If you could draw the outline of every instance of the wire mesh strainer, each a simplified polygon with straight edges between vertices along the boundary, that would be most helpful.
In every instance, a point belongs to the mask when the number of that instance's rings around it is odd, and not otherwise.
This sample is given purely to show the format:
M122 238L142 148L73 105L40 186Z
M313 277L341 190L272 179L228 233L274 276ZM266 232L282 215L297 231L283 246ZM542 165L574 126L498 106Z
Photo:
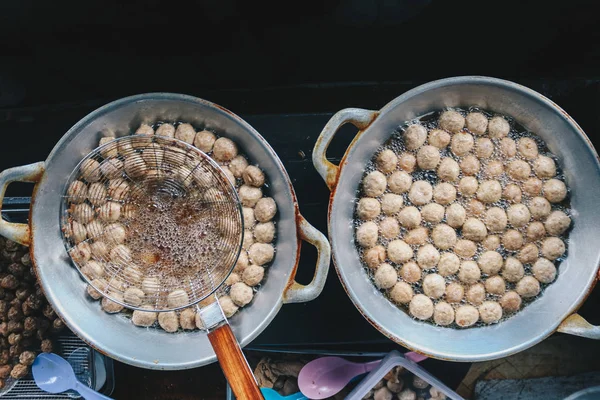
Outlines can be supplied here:
M98 148L86 156L72 173L67 183L61 210L64 242L67 250L77 268L89 283L105 297L128 308L161 311L175 310L198 303L214 292L226 279L236 263L243 242L243 218L237 192L221 168L206 154L182 141L158 136L134 135L114 140Z

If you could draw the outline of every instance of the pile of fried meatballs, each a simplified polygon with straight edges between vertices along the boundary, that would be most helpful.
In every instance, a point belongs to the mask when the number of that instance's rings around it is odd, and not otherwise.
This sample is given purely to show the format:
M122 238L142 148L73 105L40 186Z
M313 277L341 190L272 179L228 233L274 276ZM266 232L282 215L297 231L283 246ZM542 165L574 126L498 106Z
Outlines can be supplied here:
M88 159L80 166L80 175L70 185L67 191L69 217L63 229L73 246L70 250L71 257L94 286L88 284L87 293L92 300L101 300L101 308L108 313L119 313L126 310L122 305L102 296L94 287L109 291L115 286L115 296L122 297L122 302L149 311L135 310L131 315L131 320L135 325L144 327L157 326L168 332L183 330L203 329L203 325L193 306L177 311L154 313L153 299L161 288L160 278L156 276L141 276L128 245L127 221L136 211L127 200L131 192L131 182L144 177L138 175L149 174L157 167L156 152L131 154L131 149L109 144L115 139L114 134L100 138L102 159ZM135 131L136 135L153 135L178 139L196 147L211 157L223 170L235 187L242 205L244 228L243 247L234 269L221 289L219 301L226 316L231 317L240 309L251 302L265 276L265 270L274 258L276 229L274 219L277 212L277 206L273 198L266 196L263 191L266 181L265 173L257 166L250 164L247 157L240 152L236 143L209 130L196 131L190 123L158 123L154 125L143 124ZM166 296L169 308L175 308L189 303L186 291L176 290ZM129 282L116 282L110 272L116 267L123 268Z
M566 235L571 223L568 205L568 189L557 168L555 159L540 138L514 128L509 118L476 109L469 110L449 109L437 114L438 118L418 120L405 126L377 151L362 180L355 210L355 237L362 259L374 283L395 304L407 310L414 318L434 323L440 326L461 327L497 323L505 316L515 313L536 297L545 286L556 280L557 264L566 252Z

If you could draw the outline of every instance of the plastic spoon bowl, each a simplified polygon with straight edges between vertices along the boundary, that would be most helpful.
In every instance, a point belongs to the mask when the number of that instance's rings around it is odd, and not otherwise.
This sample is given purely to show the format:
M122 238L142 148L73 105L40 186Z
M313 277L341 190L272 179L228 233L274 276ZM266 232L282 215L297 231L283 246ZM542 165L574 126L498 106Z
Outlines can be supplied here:
M333 396L338 393L355 377L371 371L378 366L381 360L364 363L357 363L351 362L340 357L323 357L314 360L305 365L300 372L298 378L298 385L302 393L308 398L317 400L327 398ZM416 353L410 352L405 354L405 357L415 362L419 362L428 358Z
M77 380L72 367L64 358L52 353L42 353L36 357L32 367L32 372L35 382L40 389L53 394L64 392L71 389L77 391L85 400L110 400L112 399L95 391Z
M309 400L300 392L286 396L281 395L276 391L272 389L268 388L261 388L262 395L263 395L265 400Z

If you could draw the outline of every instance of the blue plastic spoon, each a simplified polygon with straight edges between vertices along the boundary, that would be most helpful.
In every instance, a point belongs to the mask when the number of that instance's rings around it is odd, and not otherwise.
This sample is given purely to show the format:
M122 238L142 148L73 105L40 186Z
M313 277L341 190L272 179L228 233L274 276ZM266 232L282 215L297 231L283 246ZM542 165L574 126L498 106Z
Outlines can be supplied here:
M282 396L276 391L272 389L268 388L261 388L261 391L265 399L266 400L308 400L308 398L306 397L300 392L286 396Z

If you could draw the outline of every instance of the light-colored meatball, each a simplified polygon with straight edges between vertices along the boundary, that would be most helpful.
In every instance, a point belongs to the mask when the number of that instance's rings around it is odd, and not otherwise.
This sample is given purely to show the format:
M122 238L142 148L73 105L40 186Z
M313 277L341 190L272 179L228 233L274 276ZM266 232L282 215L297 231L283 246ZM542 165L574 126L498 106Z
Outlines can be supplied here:
M135 307L137 307L141 305L144 299L144 292L140 289L134 287L130 287L125 290L124 295L124 302Z
M555 163L553 159L549 157L540 155L540 156L536 158L533 164L533 168L535 173L538 177L542 179L553 178L556 174L556 167Z
M257 201L254 211L255 218L260 222L267 222L271 220L275 215L277 211L277 207L275 201L270 197L264 197Z
M441 254L438 266L438 273L442 276L450 276L458 272L460 267L460 260L456 254L449 252Z
M398 215L398 220L403 227L410 229L417 227L420 225L422 219L421 214L417 208L413 206L403 208Z
M377 245L366 250L363 254L363 258L368 267L373 269L377 268L380 264L384 262L386 258L386 251L385 247L381 245Z
M494 147L493 143L490 139L486 138L478 138L476 142L475 151L478 158L482 159L486 159L490 158L494 151Z
M142 281L141 288L144 293L149 296L155 295L159 292L161 287L160 282L158 278L150 276L151 277L145 277Z
M412 178L407 172L403 171L397 171L391 174L387 181L387 185L392 192L397 194L401 194L407 192L411 188L412 182Z
M151 326L155 324L158 318L158 313L151 311L146 311L134 310L131 319L133 324L137 326L147 327ZM152 311L153 307L149 305L144 305L140 307Z
M248 267L249 263L248 255L246 250L242 250L234 267L233 271L237 273L241 273L244 269Z
M72 206L71 214L74 219L78 222L82 224L86 224L90 222L94 218L95 214L91 206L85 203L80 203L82 204L77 204Z
M467 204L467 209L468 215L482 216L482 215L485 211L486 207L483 203L476 199L471 199Z
M527 240L531 242L534 242L539 240L546 236L546 230L544 226L545 225L538 221L533 222L527 226L526 233Z
M466 211L463 206L457 203L455 203L448 206L446 210L446 221L448 225L456 229L462 227L466 220Z
M80 171L82 177L89 183L98 182L101 178L101 171L99 162L93 159L87 159L81 164Z
M193 143L195 147L208 154L212 151L216 140L216 136L214 133L207 130L202 130L197 133L193 139Z
M193 145L196 134L196 132L191 124L187 123L183 123L178 125L174 134L175 138L183 141Z
M114 263L118 265L126 265L131 262L131 250L127 246L120 244L115 247L110 251L109 256L110 260Z
M155 134L159 136L168 137L173 138L175 134L175 128L172 124L168 123L164 123L157 127Z
M551 283L556 277L556 268L553 262L548 259L544 258L539 258L532 267L532 271L533 275L539 282L544 283Z
M470 240L461 239L457 241L457 242L454 248L454 252L459 256L463 258L468 259L473 257L477 251L477 246L474 242Z
M452 248L456 244L457 238L456 231L451 227L445 224L439 224L433 229L432 234L432 239L436 247L442 250L446 250Z
M389 259L393 262L399 264L403 263L411 259L413 255L413 251L411 247L402 240L398 239L392 241L388 244L387 253Z
M403 136L407 150L415 150L421 147L425 142L427 138L427 132L426 128L419 124L412 124L406 128Z
M172 333L176 332L179 328L179 319L176 312L171 311L169 312L160 312L158 316L158 322L161 328L167 332Z
M434 246L430 244L426 244L419 248L417 252L417 256L416 257L417 263L421 269L425 270L433 268L437 265L440 259L440 254L438 250Z
M564 243L560 238L554 237L549 237L542 241L541 252L543 256L550 260L554 260L562 256L566 252L566 247Z
M140 178L147 174L148 171L148 167L143 159L140 155L136 154L132 154L125 157L124 163L124 170L127 175L131 178ZM110 192L110 186L109 188L109 194Z
M454 160L447 157L442 159L437 170L438 176L441 180L450 182L454 182L458 177L460 173L460 167L458 163Z
M118 201L122 201L126 199L129 193L130 189L128 183L123 179L116 179L110 181L108 187L108 196L113 200Z
M114 179L120 177L122 174L123 169L123 165L122 161L116 158L112 158L103 161L100 166L101 174L108 179Z
M539 282L535 277L531 276L525 276L517 283L516 288L516 292L522 297L528 298L537 296L540 291L540 286Z
M167 303L170 308L177 308L189 305L190 302L188 294L183 289L178 289L169 293L167 297Z
M262 197L262 191L260 188L254 187L247 185L243 185L239 188L238 192L240 200L243 206L248 207L254 207L257 203Z
M411 315L418 319L423 320L429 319L433 315L434 309L434 304L430 298L422 294L416 294L411 300L409 306L409 311Z
M227 278L225 281L225 285L230 286L236 283L241 281L241 279L239 275L235 272L232 272Z
M461 282L468 284L473 284L477 282L481 277L481 272L476 262L472 261L462 261L458 274L458 277Z
M499 138L506 137L510 131L510 127L508 122L501 116L495 116L489 121L488 128L488 133L491 138Z
M242 211L243 217L244 227L247 229L253 227L256 222L254 214L254 209L249 207L242 207Z
M103 297L102 292L105 292L107 288L108 284L104 279L100 278L96 278L91 281L91 285L88 285L86 290L88 294L92 299L97 300L101 299Z
M487 228L490 232L499 232L503 231L506 227L508 221L507 214L502 208L496 207L492 207L486 211L485 218L485 224Z
M481 304L485 300L486 294L485 288L483 284L478 283L469 287L466 293L466 298L467 302L471 303L471 304L476 306Z
M378 204L375 206L375 203L370 203L369 206L374 208L377 207L377 214L369 218L362 218L359 211L359 217L362 219L370 219L374 218L379 215L380 210L387 215L393 215L399 212L403 205L403 200L402 196L395 194L391 193L387 193L382 196L381 203L374 199L366 198L360 201L367 199L370 201L374 201ZM374 214L372 211L371 214Z
M512 203L520 203L522 198L522 194L521 190L519 186L515 184L507 184L503 191L502 197L506 200Z
M445 326L451 324L454 320L454 311L453 307L449 304L445 302L438 302L434 307L434 316L433 314L434 322L438 325Z
M72 203L81 203L86 200L88 191L88 187L84 182L78 181L73 181L70 185L67 192L69 199Z
M426 170L434 170L440 162L440 155L439 151L435 146L427 145L418 150L417 157L417 164L421 169Z
M500 184L497 180L488 180L481 182L477 191L477 198L481 201L485 203L494 203L500 200L502 196L502 188Z
M275 225L271 222L267 222L265 223L258 223L254 228L254 237L257 242L264 243L268 243L272 242L275 236Z
M428 239L429 233L428 229L423 227L419 227L412 229L405 234L404 237L405 242L410 245L421 245L425 243Z
M69 224L68 234L74 242L79 244L79 243L83 241L89 236L85 225L81 224L76 221L71 221L70 226Z
M469 177L464 177L460 179L458 187L459 194L463 196L471 196L477 192L478 186L478 182L476 178L471 176L467 176Z
M515 160L510 162L507 166L507 171L509 176L513 179L519 181L523 181L527 180L530 176L531 172L531 168L527 162L520 160Z
M379 222L379 229L380 233L383 238L390 239L394 238L398 236L400 232L400 226L397 220L393 217L386 217Z
M438 184L434 187L433 194L434 199L438 204L445 205L452 203L456 198L456 190L454 186L445 182L443 182Z
M405 282L397 282L389 292L390 297L394 303L399 304L406 304L410 302L414 295L413 289L410 285Z
M454 133L460 132L464 128L465 124L465 118L458 112L453 110L449 110L443 112L440 116L438 123L441 128L449 132Z
M485 174L488 179L492 179L500 177L504 172L504 165L502 161L496 160L491 160L486 164L485 169Z
M508 250L514 251L519 249L523 246L524 242L522 235L519 231L512 229L505 232L502 237L502 243L504 247Z
M378 154L376 159L376 163L377 167L381 172L385 173L389 173L393 172L396 168L398 162L398 158L394 152L389 149L385 149Z
M189 308L182 310L179 316L179 322L182 329L191 330L195 329L196 327L196 314L193 308Z
M485 288L487 292L491 294L502 295L506 290L506 285L504 279L500 276L496 275L489 278L485 281Z
M496 250L500 246L501 240L500 242L500 237L496 235L489 235L483 240L482 245L482 247L486 250Z
M567 189L565 183L557 179L550 179L544 183L542 189L544 196L549 202L554 203L558 203L562 201L566 198L567 194Z
M505 262L501 273L505 280L513 283L517 282L523 278L524 274L524 268L522 263L517 259L513 257L508 257Z
M551 210L551 205L548 200L543 197L535 197L531 199L528 207L533 218L538 220L546 217L550 214Z
M401 169L411 174L414 170L416 165L416 158L413 154L409 153L402 153L398 158L398 164Z
M259 265L263 265L268 263L272 261L274 257L274 248L271 244L261 243L255 243L250 246L248 252L249 258L254 264Z
M479 160L474 155L468 154L461 160L460 165L461 170L463 174L469 176L476 175L479 171L481 166Z
M500 141L499 149L502 155L507 158L514 158L517 152L516 145L515 141L511 139L506 137L507 138L502 138Z
M387 186L387 181L385 175L378 171L373 171L366 175L363 181L363 191L366 196L373 197L377 197L383 194Z
M444 295L446 286L445 280L441 275L435 274L430 274L425 276L423 280L423 288L424 294L432 298L436 299L441 297Z
M461 284L453 282L454 283L451 283L446 287L445 298L449 303L460 303L462 300L464 296L464 288Z
M373 278L376 286L380 289L387 289L392 288L396 284L397 280L397 274L395 269L389 264L383 262L376 270Z
M459 157L464 156L471 151L474 146L474 140L472 135L468 133L464 132L460 132L455 134L452 138L451 143L451 150L453 154Z
M117 157L118 153L118 148L116 144L117 143L114 143L108 146L107 146L101 150L100 149L101 155L105 158L110 158ZM100 137L99 146L100 147L101 147L109 143L114 141L116 138L113 136L106 136L101 138Z
M243 173L248 166L248 162L244 156L240 155L239 155L233 159L229 164L229 168L235 178L243 178Z
M403 265L400 269L399 273L399 277L405 281L411 283L415 283L421 280L422 271L418 265L414 261L409 261Z
M531 218L531 214L529 210L526 205L520 204L514 204L509 207L507 211L508 220L513 227L518 228L523 227L528 224Z
M474 306L468 305L462 305L456 309L455 316L455 320L457 325L461 327L468 327L473 325L477 322L479 318L479 314L478 310Z
M252 165L248 165L242 173L242 177L246 185L253 187L260 187L264 185L265 181L265 176L262 170L256 166Z
M423 220L432 223L437 223L441 222L444 217L444 207L439 204L435 203L431 203L426 205L421 209L421 213Z
M488 121L487 117L483 114L478 112L470 112L466 117L466 126L469 131L477 135L481 135L485 134L488 125Z
M154 129L149 125L144 123L139 126L139 127L135 132L136 135L153 135L154 133Z
M111 314L118 313L124 309L124 306L114 301L113 301L106 297L104 297L101 302L101 308L107 313ZM114 299L123 302L123 297L120 293L114 292L111 295Z
M560 235L566 231L570 225L571 221L570 217L566 215L563 211L552 211L544 223L544 226L548 234L556 236Z
M503 295L499 301L499 303L505 312L514 312L519 310L521 306L521 296L517 293L513 291L509 291Z
M253 291L251 287L246 284L242 282L238 282L231 286L229 294L233 302L238 306L242 307L248 304L252 301L253 295Z
M102 221L109 222L116 222L120 218L121 214L121 205L117 202L109 201L103 205L97 210L98 216Z
M264 267L252 264L247 267L243 272L241 278L244 283L249 286L255 286L259 284L263 280L264 276Z
M216 160L221 161L230 161L238 155L238 149L236 144L231 140L225 137L221 137L214 142L213 151L213 155Z
M519 251L518 258L522 263L527 264L531 264L537 260L539 253L538 247L533 243L528 243Z
M497 302L493 301L487 301L479 306L479 314L482 321L487 324L494 323L498 322L502 317L502 307Z
M409 192L408 197L411 202L416 205L424 205L430 202L432 198L433 194L433 189L430 183L426 181L420 180L413 183L411 187Z
M234 303L230 296L223 296L218 299L218 300L221 307L226 317L229 318L233 316L238 310L239 309L235 302Z
M476 241L482 241L487 235L487 230L485 224L480 220L476 218L467 218L462 228L462 233L463 237L469 240Z
M530 160L536 159L538 155L538 148L536 143L532 138L524 137L518 140L518 150L520 155L524 158Z
M93 260L86 262L81 268L81 273L90 279L101 278L104 274L104 268L103 263L98 262Z
M501 254L495 251L487 251L481 254L477 262L481 270L484 273L488 275L495 275L502 269L503 259Z
M250 246L254 245L254 236L252 230L248 229L245 229L243 234L243 238L242 247L244 250L249 250Z
M429 144L438 148L439 149L443 149L447 147L450 143L451 138L449 134L445 131L438 129L434 129L430 131L428 139Z

